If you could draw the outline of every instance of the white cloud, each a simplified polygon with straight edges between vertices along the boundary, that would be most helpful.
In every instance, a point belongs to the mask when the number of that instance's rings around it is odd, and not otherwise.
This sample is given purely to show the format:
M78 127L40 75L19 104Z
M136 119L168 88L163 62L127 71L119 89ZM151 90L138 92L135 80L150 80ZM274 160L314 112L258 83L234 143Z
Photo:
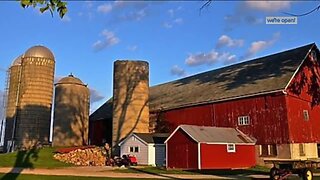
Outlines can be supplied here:
M184 69L180 68L178 65L174 65L171 69L170 71L171 75L175 75L179 77L186 76L187 74Z
M222 35L218 40L217 45L216 43L216 48L227 47L239 47L243 46L244 42L244 40L240 39L233 39L226 35Z
M66 22L70 22L71 20L71 18L67 15L65 15L61 20L61 21Z
M113 7L110 3L107 3L100 5L97 7L97 11L101 13L105 13L104 14L111 12L111 11L113 8Z
M173 25L168 22L164 22L163 25L165 28L169 29L173 27Z
M101 32L101 36L103 36L103 39L101 40L97 40L93 45L94 50L99 51L105 48L118 44L120 41L120 39L114 34L115 33L106 29L105 29Z
M101 92L100 94L97 90L90 88L89 87L90 95L90 102L91 104L95 102L97 102L105 98L102 94L101 96Z
M208 53L201 53L193 54L189 55L185 61L186 64L190 66L196 66L204 64L209 64L209 65L213 64L217 62L219 57L219 53L215 51L212 51Z
M85 1L84 4L85 2L84 6L89 9L93 7L93 2L91 1Z
M101 4L103 5L98 6L97 11L106 14L112 12L117 12L115 13L109 14L108 22L109 24L125 22L130 21L139 21L146 17L149 13L147 10L151 3L150 2L142 1L129 1L117 0L112 2Z
M229 14L224 17L226 24L225 30L229 31L234 29L235 28L239 27L239 24L243 24L241 23L252 25L260 24L264 23L264 19L266 15L270 15L271 11L273 14L273 16L277 16L276 12L279 12L284 11L290 9L292 2L293 1L256 1L249 0L245 1L242 1L238 3L238 4L233 11L233 13Z
M265 49L269 47L275 43L275 42L279 40L280 36L280 33L275 33L272 38L273 39L267 40L269 41L264 40L263 42L263 40L257 41L252 42L250 47L249 48L247 52L243 58L248 58Z
M120 15L120 19L123 21L130 21L132 20L139 21L145 17L146 16L146 12L145 9L141 9L141 10L128 13L129 14L125 14L121 16Z
M181 18L177 18L172 21L176 24L182 24L183 23L183 19Z
M172 18L175 17L176 13L181 10L182 10L182 7L180 6L174 9L170 9L167 11L171 18L172 16Z
M236 55L232 54L228 52L225 52L221 54L219 58L221 62L222 61L224 65L225 63L225 65L233 63L237 61Z
M138 47L137 45L132 45L134 46L129 46L127 49L130 51L135 51L139 48Z
M185 63L189 66L197 66L206 64L208 65L212 65L216 63L220 62L224 64L229 64L234 62L237 60L236 55L232 54L229 52L218 52L214 50L210 51L212 52L204 53L192 54L187 57L185 61Z
M291 8L290 7L292 2L288 1L246 1L246 6L250 8L251 9L262 11L269 12L275 12L287 9Z
M168 29L172 28L173 27L176 25L181 25L183 23L183 19L181 18L178 18L174 19L169 22L168 21L163 23L163 26Z

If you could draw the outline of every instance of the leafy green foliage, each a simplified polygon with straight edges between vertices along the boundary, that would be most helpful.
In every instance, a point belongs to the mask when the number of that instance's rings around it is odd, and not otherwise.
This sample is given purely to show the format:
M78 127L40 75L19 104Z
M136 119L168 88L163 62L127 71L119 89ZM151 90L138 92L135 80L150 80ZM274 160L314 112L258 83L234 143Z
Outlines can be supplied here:
M60 18L63 18L64 16L67 12L68 11L67 6L67 2L65 2L61 0L19 0L22 7L25 8L32 6L33 8L40 7L40 12L43 13L49 10L52 16L53 16L53 14L56 10L59 14Z

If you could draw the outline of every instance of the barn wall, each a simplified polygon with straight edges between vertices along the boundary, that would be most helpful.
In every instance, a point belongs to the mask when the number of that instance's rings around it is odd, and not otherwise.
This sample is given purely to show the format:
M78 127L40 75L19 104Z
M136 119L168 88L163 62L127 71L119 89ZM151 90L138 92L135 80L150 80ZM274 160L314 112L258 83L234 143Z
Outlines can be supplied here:
M236 145L236 152L227 152L227 145L225 144L208 144L202 143L201 146L201 169L220 169L241 168L250 167L255 166L256 162L255 151L255 146L253 145Z
M165 112L164 116L167 121L169 121L168 125L171 132L176 129L179 125L183 124L192 125L209 126L213 126L213 111L212 106L210 103L209 105L205 105L190 107L173 110Z
M304 160L311 158L318 158L318 154L317 145L316 143L304 143L300 144L296 143L294 144L290 144L291 151L291 155L292 159L306 159ZM302 154L301 151L301 146L303 146L304 151Z
M111 145L112 135L112 120L110 119L105 119L101 120L89 121L89 140L91 145L95 145L100 146L104 145L104 143L109 143L109 145Z
M170 130L173 131L179 124L185 124L211 126L226 127L238 127L243 132L250 136L257 138L257 144L279 144L288 143L288 130L285 95L281 94L271 94L269 95L259 96L217 103L184 108L166 111L164 114L166 120L170 126ZM250 115L250 125L238 126L238 116Z
M166 145L167 151L167 168L189 169L197 169L198 167L198 144L188 136L185 132L180 129L176 131L176 133L168 140Z
M314 58L309 55L299 70L294 78L291 82L287 89L288 95L286 99L288 106L288 118L290 134L289 133L291 143L320 143L320 128L319 124L320 114L320 105L319 107L320 99L320 68L319 61L320 59L318 54L318 61ZM309 115L309 119L304 118L303 110L307 110Z

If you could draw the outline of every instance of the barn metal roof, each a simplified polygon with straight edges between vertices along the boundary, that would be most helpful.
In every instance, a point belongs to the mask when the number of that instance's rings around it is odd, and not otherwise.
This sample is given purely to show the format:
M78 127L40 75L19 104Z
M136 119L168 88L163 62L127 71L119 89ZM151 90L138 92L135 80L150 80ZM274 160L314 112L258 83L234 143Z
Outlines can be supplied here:
M170 136L166 141L167 142L173 135L177 130L181 129L195 141L199 143L226 143L245 144L254 144L255 140L247 136L239 130L237 129L232 128L216 127L198 126L192 125L181 125L176 128L176 129Z
M90 115L90 121L101 120L105 120L107 119L112 121L113 106L112 99L112 98L106 101L106 102Z
M167 110L183 107L222 101L274 92L282 92L287 86L297 70L312 48L316 48L315 42L307 45L274 54L225 67L205 72L170 82L150 87L150 94L149 101L150 111ZM90 119L95 120L102 117L107 118L112 118L112 98L91 115Z
M154 86L150 88L150 110L161 110L171 109L199 104L226 100L244 96L254 95L256 94L284 90L291 78L311 49L316 44L311 44L275 54L236 64L222 68L202 73L167 83Z

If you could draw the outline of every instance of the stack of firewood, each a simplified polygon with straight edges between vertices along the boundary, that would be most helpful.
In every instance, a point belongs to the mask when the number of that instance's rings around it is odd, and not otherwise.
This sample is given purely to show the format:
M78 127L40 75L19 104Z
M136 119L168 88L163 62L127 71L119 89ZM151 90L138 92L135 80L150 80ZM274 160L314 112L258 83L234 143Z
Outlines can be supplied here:
M102 150L98 147L90 147L92 148L82 149L76 149L69 152L63 153L58 153L54 154L54 158L60 161L67 163L69 163L80 166L104 166L105 164L105 157L103 154Z

